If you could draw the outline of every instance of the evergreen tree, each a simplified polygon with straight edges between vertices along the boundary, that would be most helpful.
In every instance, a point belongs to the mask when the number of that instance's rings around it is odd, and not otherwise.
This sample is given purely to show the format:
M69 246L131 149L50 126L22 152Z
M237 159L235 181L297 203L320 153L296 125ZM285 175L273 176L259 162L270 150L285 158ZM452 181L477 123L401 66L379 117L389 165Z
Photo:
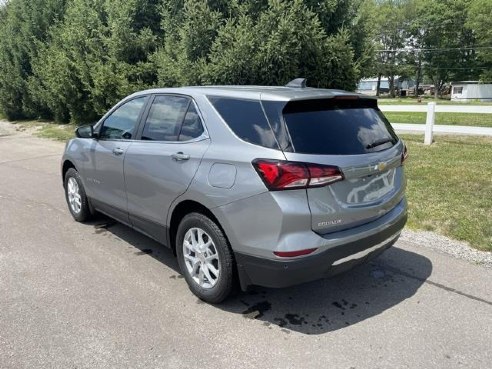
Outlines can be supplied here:
M156 76L153 64L148 59L149 54L153 52L156 38L151 29L146 27L137 17L139 6L145 0L72 0L68 6L64 21L52 30L50 42L43 48L34 64L34 75L30 82L33 93L39 101L48 106L57 120L66 121L70 119L76 122L89 122L95 120L120 99L130 93L153 85Z
M39 47L46 41L49 26L57 21L63 14L66 0L13 0L5 5L2 11L2 21L0 25L0 109L10 119L41 116L46 114L45 109L34 102L29 91L28 79L32 72L32 60L37 56Z
M272 0L264 2L244 1L230 1L226 7L225 2L200 0L166 0L163 9L163 31L165 35L164 44L154 56L158 69L160 84L164 86L191 84L264 84L269 85L284 84L295 77L306 76L312 86L345 88L354 89L357 71L348 31L339 30L336 34L328 36L319 19L317 14L310 10L303 0L284 1L280 0Z
M162 10L162 22L164 35L164 44L153 57L158 69L158 79L161 86L196 85L203 83L203 76L209 53L223 18L221 12L211 9L206 0L185 0L180 7L179 0L165 1Z
M72 121L80 123L94 121L122 97L134 91L154 86L171 86L209 84L255 84L278 85L300 76L307 77L311 86L353 89L358 76L368 61L369 18L363 10L366 2L361 0L127 0L11 0L0 8L0 108L10 119L30 117L51 117L60 122Z

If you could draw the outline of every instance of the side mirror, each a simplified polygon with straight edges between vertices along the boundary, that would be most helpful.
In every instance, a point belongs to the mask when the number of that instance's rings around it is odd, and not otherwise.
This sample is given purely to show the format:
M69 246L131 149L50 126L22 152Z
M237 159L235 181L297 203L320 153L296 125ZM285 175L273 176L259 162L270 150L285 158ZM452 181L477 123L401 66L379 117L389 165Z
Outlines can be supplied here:
M95 133L92 125L86 125L78 127L75 131L76 137L81 138L96 138L97 135Z

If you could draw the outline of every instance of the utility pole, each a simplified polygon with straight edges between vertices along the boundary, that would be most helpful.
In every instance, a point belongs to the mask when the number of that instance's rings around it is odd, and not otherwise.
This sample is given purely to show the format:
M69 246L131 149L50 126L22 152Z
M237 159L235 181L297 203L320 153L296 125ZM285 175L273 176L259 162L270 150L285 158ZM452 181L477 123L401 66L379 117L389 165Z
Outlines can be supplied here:
M418 52L418 65L417 72L416 81L415 94L417 98L418 96L418 94L421 76L422 57L422 52L420 49Z
M376 88L376 96L379 97L380 95L380 91L381 77L382 77L381 73L378 73L378 76Z

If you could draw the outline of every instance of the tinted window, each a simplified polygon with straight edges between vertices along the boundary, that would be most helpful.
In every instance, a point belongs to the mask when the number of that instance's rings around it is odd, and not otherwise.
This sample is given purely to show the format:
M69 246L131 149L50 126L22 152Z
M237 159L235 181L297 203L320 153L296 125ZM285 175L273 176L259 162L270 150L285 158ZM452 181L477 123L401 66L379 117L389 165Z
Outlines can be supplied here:
M285 106L285 102L267 101L262 101L263 106L269 122L272 129L279 145L281 150L288 152L293 152L293 150L289 135L282 116L282 111Z
M142 140L169 141L178 141L178 137L181 126L190 103L190 99L178 96L156 96L153 102L146 120L142 136Z
M345 155L361 154L383 150L392 147L398 139L386 118L377 108L357 102L328 102L324 100L315 101L295 102L289 103L284 110L284 118L293 144L294 152L310 154Z
M134 136L136 127L140 113L147 97L139 97L125 103L119 107L109 116L105 120L99 134L101 139L132 139Z
M191 103L185 116L181 129L178 140L181 141L187 141L201 136L204 130L201 121L194 103Z
M208 98L221 116L231 129L238 137L247 142L265 147L279 149L274 136L263 111L260 102L256 100L251 100L228 98L223 97L209 96Z

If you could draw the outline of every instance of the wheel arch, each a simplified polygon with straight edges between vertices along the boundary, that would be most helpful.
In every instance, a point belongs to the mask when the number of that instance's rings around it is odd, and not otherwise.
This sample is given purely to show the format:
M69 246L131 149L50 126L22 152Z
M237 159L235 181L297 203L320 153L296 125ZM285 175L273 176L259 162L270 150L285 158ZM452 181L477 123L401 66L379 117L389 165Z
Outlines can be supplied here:
M63 162L62 169L62 179L63 185L65 182L65 176L67 172L70 168L72 168L78 171L76 167L71 160L67 159L66 158Z
M218 219L211 210L202 204L194 200L184 200L177 204L174 208L170 216L169 226L168 231L168 235L169 245L175 255L176 255L176 245L175 245L177 230L180 223L183 218L188 214L195 212L200 213L208 217L215 222L222 231L229 243L229 240L227 234Z

